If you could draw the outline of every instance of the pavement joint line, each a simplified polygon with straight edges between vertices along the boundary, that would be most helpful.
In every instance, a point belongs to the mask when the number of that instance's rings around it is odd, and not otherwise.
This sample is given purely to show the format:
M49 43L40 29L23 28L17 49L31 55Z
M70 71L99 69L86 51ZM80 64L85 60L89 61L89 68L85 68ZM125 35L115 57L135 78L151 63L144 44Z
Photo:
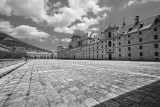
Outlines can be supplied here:
M39 81L41 84L43 88L44 94L45 92L44 87L44 83L42 83L42 79L39 73L38 74L38 70L37 69L37 73L39 77ZM45 94L46 101L47 99L48 107L51 107L51 103L47 97L46 96Z
M26 62L16 67L4 72L0 74L0 79L7 75L8 74L14 71L24 65L28 63L29 62Z
M13 77L6 82L5 82L5 84L1 87L1 89L0 89L0 93L2 89L14 79L15 75L14 76L12 75ZM20 65L18 68L16 68L15 70L21 67ZM26 63L25 64L22 64L22 66L25 65ZM12 71L10 73L12 73ZM13 70L14 71L14 70ZM19 73L19 72L18 72ZM1 79L1 78L0 79Z
M33 66L32 67L30 74L30 78L28 91L26 95L26 98L25 107L27 107L27 105L30 93L31 83L32 78Z
M16 88L21 81L22 79L25 75L28 70L27 68L26 70L22 76L16 84L12 90L8 95L3 104L3 106L5 106L7 101L11 98L10 97L13 93Z

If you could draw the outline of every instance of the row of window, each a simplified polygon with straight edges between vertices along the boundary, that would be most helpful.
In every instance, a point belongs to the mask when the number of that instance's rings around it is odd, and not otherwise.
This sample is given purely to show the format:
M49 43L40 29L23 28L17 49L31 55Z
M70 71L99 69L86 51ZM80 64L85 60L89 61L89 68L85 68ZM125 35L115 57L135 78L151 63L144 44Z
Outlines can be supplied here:
M158 48L158 44L154 44L154 48ZM142 50L143 48L143 46L139 46L139 49ZM131 49L131 47L128 47L128 51L132 50ZM121 48L119 48L119 51L121 51Z
M155 56L159 56L159 52L155 52L154 55ZM139 56L143 56L143 52L141 52L140 51ZM131 57L131 53L128 53L128 57ZM119 54L119 57L121 57L121 54Z

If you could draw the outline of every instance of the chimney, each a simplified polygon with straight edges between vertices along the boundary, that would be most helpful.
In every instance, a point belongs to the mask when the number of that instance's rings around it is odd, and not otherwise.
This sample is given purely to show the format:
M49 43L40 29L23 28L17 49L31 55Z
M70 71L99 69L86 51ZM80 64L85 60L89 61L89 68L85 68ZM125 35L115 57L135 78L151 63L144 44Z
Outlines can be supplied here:
M139 16L136 16L135 19L135 24L138 24L139 22Z

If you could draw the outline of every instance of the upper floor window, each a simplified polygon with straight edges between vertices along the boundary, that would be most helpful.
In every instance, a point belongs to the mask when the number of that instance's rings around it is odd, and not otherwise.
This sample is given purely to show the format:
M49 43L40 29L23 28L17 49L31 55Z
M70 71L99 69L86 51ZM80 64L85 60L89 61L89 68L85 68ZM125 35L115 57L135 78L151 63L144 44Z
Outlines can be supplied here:
M157 31L157 28L154 28L154 31Z
M154 35L154 39L158 39L158 35Z
M121 42L119 42L119 45L121 45Z
M112 37L111 36L111 32L108 33L108 38Z
M130 36L131 35L128 35L128 39Z
M109 41L108 44L109 48L111 45L111 41Z
M142 38L139 38L139 42L142 42Z
M158 48L158 44L154 44L154 48Z
M131 49L131 47L128 47L129 52Z
M139 49L143 49L143 46L139 46Z
M129 39L128 44L130 44L130 40Z
M139 35L143 34L141 33L143 32L139 31Z

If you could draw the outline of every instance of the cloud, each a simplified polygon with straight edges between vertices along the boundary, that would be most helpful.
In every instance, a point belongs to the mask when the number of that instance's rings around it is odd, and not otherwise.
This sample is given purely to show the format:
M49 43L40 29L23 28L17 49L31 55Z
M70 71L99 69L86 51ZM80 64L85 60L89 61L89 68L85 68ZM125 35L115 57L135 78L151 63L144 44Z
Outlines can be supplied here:
M0 31L3 32L7 33L12 31L13 27L10 23L10 22L2 20L0 20Z
M100 29L98 28L93 28L89 30L93 31L98 31Z
M128 0L130 1L126 2L123 8L126 8L132 6L130 5L139 4L144 4L150 2L156 2L160 1L160 0Z
M98 24L99 20L101 20L100 17L94 18L89 18L85 17L80 20L82 22L80 23L74 24L73 26L69 27L57 27L53 30L56 32L63 33L73 34L75 30L80 30L86 32L90 30L89 28L90 26Z
M64 38L63 37L62 42L70 42L72 40L69 38Z
M33 27L26 25L21 25L13 29L12 33L9 33L14 37L23 39L27 38L28 39L33 39L37 40L42 41L50 36L49 34L39 30L35 27Z
M10 16L12 15L21 16L25 18L29 18L33 20L34 22L41 23L45 22L48 25L46 26L51 26L55 29L53 30L56 31L60 32L59 29L64 29L63 32L70 33L74 31L76 26L75 24L73 27L67 27L70 26L77 20L81 20L82 22L78 25L81 26L85 23L87 24L85 25L90 25L86 23L88 22L84 22L83 16L88 16L88 12L93 12L94 15L98 17L99 17L100 14L105 11L111 11L112 9L111 7L103 6L105 7L100 7L98 4L99 0L68 0L68 6L63 6L60 1L52 5L47 5L50 4L49 0L2 0L0 6L0 12L1 14ZM58 10L54 11L53 7L58 7ZM92 22L92 20L94 18L90 18ZM87 29L83 29L81 30L85 30Z
M16 38L23 39L33 39L38 40L42 42L50 36L49 34L37 29L36 27L32 27L27 25L22 25L15 27L14 27L9 23L11 22L5 21L0 21L0 31L3 32L7 33L12 36Z

